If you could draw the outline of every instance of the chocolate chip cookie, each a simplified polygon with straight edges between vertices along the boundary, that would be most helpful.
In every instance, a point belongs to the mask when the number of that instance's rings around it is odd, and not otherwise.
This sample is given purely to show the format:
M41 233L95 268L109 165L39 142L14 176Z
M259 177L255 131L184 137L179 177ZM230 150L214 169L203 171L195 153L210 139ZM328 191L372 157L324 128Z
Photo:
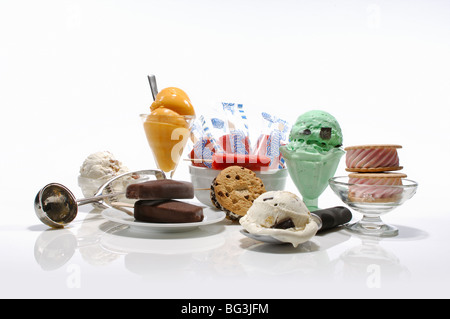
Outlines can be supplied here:
M233 220L238 220L245 215L255 199L259 197L261 194L266 192L264 185L261 179L257 177L254 172L246 168L239 166L230 166L219 173L212 183L210 196L213 203L217 208L222 210L227 214L227 218Z

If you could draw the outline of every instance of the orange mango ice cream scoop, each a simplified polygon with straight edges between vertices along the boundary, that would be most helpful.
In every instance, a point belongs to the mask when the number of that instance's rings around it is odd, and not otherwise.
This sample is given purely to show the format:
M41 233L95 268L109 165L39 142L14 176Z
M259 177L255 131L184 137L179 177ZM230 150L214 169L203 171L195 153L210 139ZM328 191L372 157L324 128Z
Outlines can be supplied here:
M153 111L161 107L167 108L172 110L180 115L188 115L195 116L195 112L191 102L189 98L186 93L182 90L178 88L174 87L169 87L160 91L157 95L155 100L150 107L151 111Z
M149 145L152 150L156 162L159 168L165 172L169 172L173 175L189 136L191 123L195 117L195 111L189 98L183 90L173 87L169 87L160 91L156 97L150 108L151 112L144 120L144 128Z

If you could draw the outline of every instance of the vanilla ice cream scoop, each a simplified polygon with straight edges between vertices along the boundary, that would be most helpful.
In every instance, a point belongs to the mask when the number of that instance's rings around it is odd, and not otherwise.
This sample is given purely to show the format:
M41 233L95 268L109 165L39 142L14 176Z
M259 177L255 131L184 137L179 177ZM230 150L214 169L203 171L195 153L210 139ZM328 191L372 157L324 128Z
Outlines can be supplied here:
M89 155L85 160L80 168L78 182L84 196L89 197L93 196L100 186L101 186L113 177L129 172L129 169L116 159L112 153L108 151L101 151ZM114 191L121 191L132 179L132 177L126 177L131 180L124 180L114 184Z
M107 151L101 151L89 155L85 160L80 168L80 176L87 178L98 179L108 179L120 174L125 173L129 171L127 167L117 160L111 152Z
M308 209L301 199L296 195L287 191L270 191L261 195L255 200L245 216L240 219L240 223L244 228L248 232L255 235L268 235L282 242L286 242L290 243L295 247L311 239L317 232L319 227L312 217Z

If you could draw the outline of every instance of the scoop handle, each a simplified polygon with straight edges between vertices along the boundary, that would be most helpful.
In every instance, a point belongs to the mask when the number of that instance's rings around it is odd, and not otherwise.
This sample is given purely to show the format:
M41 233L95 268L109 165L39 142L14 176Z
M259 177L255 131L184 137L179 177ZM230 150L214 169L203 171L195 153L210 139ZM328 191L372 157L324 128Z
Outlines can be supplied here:
M313 213L320 217L322 221L322 228L319 230L321 231L329 229L348 223L352 219L352 215L351 211L347 208L342 206L338 206L334 207L328 208L314 211Z

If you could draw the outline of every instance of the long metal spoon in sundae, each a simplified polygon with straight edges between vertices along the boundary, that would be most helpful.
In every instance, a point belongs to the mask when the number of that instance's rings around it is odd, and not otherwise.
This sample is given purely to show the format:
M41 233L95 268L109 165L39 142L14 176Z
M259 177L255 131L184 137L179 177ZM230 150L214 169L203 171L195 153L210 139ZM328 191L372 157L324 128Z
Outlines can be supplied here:
M158 91L157 86L156 79L155 75L147 75L150 86L153 98L153 100L156 100L156 95L157 97Z

